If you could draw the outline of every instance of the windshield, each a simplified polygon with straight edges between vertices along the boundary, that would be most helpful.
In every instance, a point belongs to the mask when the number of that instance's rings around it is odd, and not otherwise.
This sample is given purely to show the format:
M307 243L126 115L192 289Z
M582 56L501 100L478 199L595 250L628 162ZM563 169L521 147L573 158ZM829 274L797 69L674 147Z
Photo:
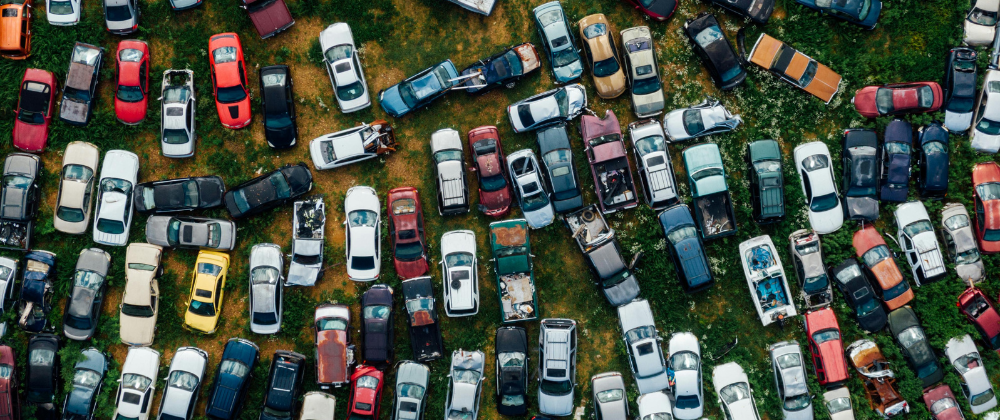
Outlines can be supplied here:
M443 162L450 161L462 161L463 157L463 152L460 150L449 149L451 150L443 150L436 153L433 156L435 163L439 164Z
M89 369L79 369L74 373L73 386L78 387L83 387L91 389L95 389L101 379L101 375Z
M145 391L152 382L151 379L141 375L135 374L127 373L122 376L121 383L123 388L135 390L141 392Z
M399 384L398 391L398 397L403 398L407 398L420 399L424 396L425 391L424 387L414 384L409 383Z
M624 394L623 389L609 389L597 393L597 398L600 403L607 403L622 400Z
M650 153L657 152L661 152L666 150L665 139L661 136L656 135L642 138L634 142L635 148L642 157Z
M348 321L340 318L324 318L317 321L317 331L327 331L331 330L344 331L348 328Z
M187 391L192 392L197 389L198 383L198 379L194 374L184 371L176 370L171 372L166 381L167 387L178 388Z
M723 34L718 26L711 26L700 31L695 37L695 42L704 49L706 49L713 43L724 38Z
M828 284L828 280L826 274L820 274L819 276L811 277L805 279L804 283L803 288L806 293L817 293L822 291L827 288Z
M921 328L917 326L915 326L907 329L900 333L897 338L900 344L905 348L909 348L921 342L926 338Z
M109 6L105 7L105 16L107 20L115 22L124 21L131 19L132 17L131 11L128 6L122 5L120 6Z
M696 238L697 233L695 227L688 225L671 230L667 235L667 239L673 244L675 245L686 239Z
M907 155L911 153L911 145L907 143L897 142L885 142L885 149L887 154L907 154Z
M741 400L750 398L750 389L748 384L744 382L740 382L726 386L720 392L721 397L727 405L731 405Z
M801 366L801 359L799 355L800 354L793 353L789 354L784 354L777 357L776 361L780 369L786 369Z
M57 15L68 15L73 13L73 9L72 5L70 1L66 1L50 0L47 9L47 13Z
M699 356L690 351L686 351L672 355L670 356L670 365L675 371L690 370L697 370L700 366L700 361Z
M368 306L363 309L363 315L365 319L373 319L382 320L389 319L391 314L391 310L389 306L381 305L375 305L371 306Z
M637 95L647 95L659 91L661 88L659 77L649 77L641 79L634 80L632 84L632 94Z
M395 256L398 260L405 261L414 261L420 259L423 255L423 245L419 242L411 242L409 243L396 243L395 248Z
M865 263L868 267L873 267L883 260L890 258L890 253L886 245L879 245L874 247L863 254L863 259Z
M620 67L615 57L611 57L604 60L599 61L594 63L594 67L593 72L595 77L608 77L613 75L619 71Z
M988 389L988 390L982 393L973 396L970 400L970 404L974 406L985 404L991 401L994 397L994 393L992 389Z
M844 411L852 410L850 398L846 397L840 397L826 402L826 405L831 415Z
M630 330L625 333L625 338L628 343L635 343L639 341L654 337L656 336L656 332L655 328L651 325L647 325L645 326L637 327Z
M470 253L455 252L457 253L452 253L445 256L445 265L448 267L457 267L462 266L467 267L471 267L473 262L474 256Z
M840 334L838 330L832 329L827 329L814 334L813 335L813 339L816 345L820 345L827 342L832 341L836 341L840 340Z
M477 384L480 379L480 372L474 370L460 369L454 369L451 376L453 383Z
M250 369L247 365L239 361L230 359L226 359L221 362L219 369L219 374L231 375L239 378L243 378L249 373Z
M186 131L182 129L163 129L162 141L167 144L183 144L188 143L189 139Z
M155 313L153 307L149 306L141 306L124 303L121 308L121 312L125 315L133 317L137 317L144 318L152 317Z
M95 291L99 290L103 282L104 278L103 276L95 272L82 270L77 270L74 275L74 286L77 287L84 288Z
M575 48L566 48L552 53L552 65L556 68L566 66L578 61L579 57ZM617 61L613 64L617 67ZM554 45L557 41L552 41ZM564 39L567 37L561 37Z
M554 381L543 379L540 386L542 392L548 395L565 395L573 391L573 385L571 381Z
M373 211L367 210L357 210L349 213L348 218L349 225L352 227L375 227L378 216L378 214Z
M811 405L812 397L810 394L806 393L785 399L784 404L784 408L789 411L798 411L806 408Z
M992 182L989 183L981 184L976 187L976 192L979 196L981 200L986 201L997 199L1000 199L1000 183Z
M522 202L522 211L533 211L538 210L544 207L549 204L548 194L543 191L540 193L529 196L523 197Z

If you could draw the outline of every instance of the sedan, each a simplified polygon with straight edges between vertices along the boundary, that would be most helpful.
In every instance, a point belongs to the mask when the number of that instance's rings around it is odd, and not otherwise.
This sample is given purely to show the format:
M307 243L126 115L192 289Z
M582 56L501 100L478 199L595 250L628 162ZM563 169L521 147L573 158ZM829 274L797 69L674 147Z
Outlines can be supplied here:
M212 36L209 41L208 50L210 54L210 67L217 110L221 122L224 127L232 129L242 128L250 124L252 117L248 83L242 47L239 37L236 33L220 33Z
M830 268L830 274L862 329L869 332L876 332L884 328L887 321L887 314L876 298L875 292L867 278L865 273L854 258L849 258L837 266Z
M663 129L659 122L655 118L629 123L628 129L639 177L647 203L654 211L659 210L678 202L677 184Z
M959 310L976 329L980 334L984 346L988 349L1000 352L1000 315L995 306L985 294L983 291L978 288L969 286L959 297L957 303Z
M833 173L832 162L828 148L823 142L815 141L797 146L793 152L796 169L800 176L801 185L808 205L808 219L813 230L820 234L828 234L839 230L843 223L844 213L839 199Z
M220 250L234 250L236 235L236 226L234 222L227 220L196 217L176 216L152 216L147 219L146 228L146 242L164 247L191 248L204 248Z
M693 19L687 20L684 25L684 31L688 38L694 45L694 49L708 70L716 86L725 91L733 89L742 84L746 78L747 74L741 63L741 59L737 54L732 45L725 35L717 19L707 12L703 12Z
M552 190L551 198L554 209L559 213L564 213L576 210L583 206L583 201L576 171L573 164L572 147L565 124L556 124L536 131L536 140L538 144L547 181Z
M221 207L223 203L222 199L226 190L224 182L220 176L207 176L203 177L179 178L137 184L134 191L135 211L142 213L166 213L216 208Z
M579 84L573 84L535 95L509 105L507 109L509 118L515 132L520 133L538 129L546 126L563 122L568 122L575 118L583 112L587 105L587 99L586 92L583 86Z
M881 201L896 202L905 202L908 194L909 179L911 175L913 136L911 123L901 119L894 119L885 128L883 148L881 152L882 161L880 197Z
M54 107L58 85L53 73L43 70L27 68L21 82L16 110L12 135L12 143L15 148L29 152L40 152L44 150L49 136L50 125L54 111Z
M962 413L961 408L955 398L948 385L944 384L925 390L923 394L923 401L932 415L932 420L965 420L965 416Z
M393 262L397 275L404 280L425 275L429 269L429 261L424 231L423 216L418 190L412 187L399 187L389 191L387 198L389 218L389 237L392 244Z
M249 265L249 305L250 331L259 334L274 334L280 331L282 322L283 308L283 286L282 288L284 256L281 251L281 247L271 243L261 243L253 246L250 252Z
M137 346L148 346L152 344L154 339L159 306L159 299L158 278L162 272L161 258L162 254L162 247L145 243L133 242L127 247L125 261L125 273L126 283L121 305L119 309L120 339L125 344Z
M102 2L107 29L110 33L118 35L124 35L131 34L137 31L138 27L140 12L138 0L103 0Z
M751 196L751 217L760 225L781 222L785 217L785 200L782 155L780 143L772 139L763 139L747 143L746 163L748 171Z
M124 40L118 44L116 72L117 77L114 107L118 120L127 125L135 125L140 123L144 120L148 108L149 94L149 80L150 54L149 46L146 42L137 40Z
M944 126L951 133L963 133L971 127L975 102L977 70L976 62L978 55L974 49L965 47L955 47L950 50L946 63L946 72L942 83L945 113Z
M53 227L60 232L71 234L81 234L85 232L89 223L91 211L92 197L97 183L95 177L99 161L100 151L94 144L78 141L74 141L69 144L64 152L54 214Z
M947 195L949 164L948 141L949 133L939 122L934 122L918 130L918 141L919 145L917 163L918 171L918 187L922 197L932 199L940 199Z
M369 365L384 366L391 365L394 351L393 295L393 288L383 284L376 284L363 293L361 301L362 325L361 329L363 346L362 362Z
M670 142L677 142L715 134L725 133L734 130L742 121L739 115L733 115L717 100L707 96L704 101L690 107L673 110L664 117L663 126Z
M895 255L887 246L881 235L873 225L869 224L853 234L852 243L855 249L857 257L863 261L867 273L876 280L873 284L877 294L881 295L887 309L891 311L904 305L913 299L914 293L903 276L895 260Z
M298 402L302 392L302 383L306 366L306 356L301 354L285 350L279 350L274 353L267 378L263 404L259 420L291 420L297 409Z
M851 102L858 113L867 118L874 118L882 116L921 113L938 111L943 102L943 92L941 86L936 82L916 82L912 83L902 83L877 86L867 86L857 91Z
M336 404L336 399L334 396L322 391L311 391L304 394L301 410L300 420L334 420L334 416Z
M607 19L604 14L594 14L585 17L578 22L583 46L584 57L592 71L595 86L599 97L606 99L610 99L620 96L626 89L626 80L619 57L613 32Z
M381 209L377 194L373 188L365 186L357 186L349 189L346 194L344 201L344 213L348 216L344 222L347 260L347 273L349 278L354 281L373 281L378 279L380 275L381 250L380 235L381 224L380 213Z
M870 30L874 29L877 23L882 8L882 4L880 0L856 0L837 2L818 0L796 0L796 2L809 8Z
M991 254L1000 252L1000 165L991 161L976 164L972 171L973 197L976 215L973 221L973 225L979 250L984 254Z
M73 284L64 314L63 323L63 332L67 338L78 341L87 341L91 339L96 331L106 288L106 278L110 268L111 258L110 254L98 248L89 248L81 251L73 275Z
M81 0L46 0L45 6L46 14L46 18L49 24L55 26L68 26L75 25L80 22L81 8Z
M224 289L230 266L230 255L223 253L203 250L198 253L190 291L184 315L184 327L196 332L207 334L215 334L221 313L224 294Z
M335 96L342 112L347 113L354 112L369 107L371 103L366 81L351 29L347 23L339 22L330 25L320 32L319 39L320 47L323 52L324 64L333 86Z
M406 419L421 419L425 410L426 393L430 380L430 371L428 367L420 363L409 361L403 361L396 368L395 396L394 400L393 419L401 420Z
M289 202L309 192L313 185L313 178L312 174L305 164L301 162L295 165L289 164L232 188L225 193L224 198L226 209L233 218L241 218L261 213Z
M141 420L146 420L150 418L153 400L160 361L160 352L148 347L130 347L121 368L122 374L118 382L119 386L116 396L116 409L113 418L131 418Z
M448 388L444 407L446 419L460 419L477 420L483 381L484 377L485 355L480 351L472 351L458 350L453 352L450 365Z
M127 244L133 213L133 189L137 181L139 166L139 160L136 154L123 150L111 150L106 153L102 167L100 181L98 185L98 193L95 222L93 232L93 239L95 243L113 246L123 246Z
M679 420L690 420L702 418L704 410L704 399L702 382L700 344L696 336L690 332L674 333L669 340L669 369L673 371L675 383L673 389L675 396L675 404L673 408L674 417Z
M639 419L654 420L652 419L668 420L672 418L672 405L668 393L664 392L655 392L657 393L643 394L636 398L636 403L638 406L638 413L637 418Z
M823 394L824 402L832 420L855 420L853 407L852 405L850 392L847 387L842 387L827 391Z
M994 154L1000 150L1000 70L988 69L985 78L973 119L973 126L971 134L971 147L976 151L981 153Z
M468 213L470 206L470 199L467 185L463 143L458 131L450 128L443 128L431 134L430 147L435 166L437 190L437 207L440 215L454 215Z
M160 138L162 154L166 157L175 158L190 157L194 155L196 139L195 126L196 101L194 89L193 70L177 70L169 69L164 71L161 87L161 123Z
M939 229L948 255L954 264L955 271L959 278L969 282L976 283L982 280L985 272L985 268L976 243L976 237L972 230L970 217L964 205L960 203L949 203L944 205L941 212L942 227Z
M973 414L980 414L992 409L997 406L997 400L983 362L974 342L968 334L961 337L951 338L945 346L945 352L949 361L960 376L961 389L967 398Z
M914 310L907 305L890 312L888 319L889 331L902 351L907 363L921 381L924 388L928 387L942 380L944 376L942 369Z
M512 200L512 190L505 173L506 165L498 130L493 126L483 126L471 130L468 135L471 157L474 164L470 169L478 175L478 181L479 210L488 216L499 218L505 216L509 211Z
M878 142L875 131L867 129L846 129L843 136L844 146L842 153L843 165L843 187L845 191L843 200L847 218L851 220L859 220L873 222L879 217L879 206L877 190L880 179L879 168L880 168Z
M714 283L709 262L702 239L698 233L694 219L687 204L680 203L661 212L658 216L659 221L668 244L669 253L678 278L685 292L691 293L706 289Z
M718 398L718 402L727 420L760 420L760 418L747 375L741 366L734 362L730 362L714 367L712 377L713 387Z
M787 420L809 420L813 419L812 395L810 395L806 381L806 371L804 365L804 358L799 344L795 341L783 341L772 345L768 348L772 369L774 373L778 396L781 403L783 417Z
M594 410L598 419L605 420L625 420L629 419L628 412L628 399L626 394L625 385L621 374L617 372L607 372L595 375L591 379L591 385L592 397L594 404Z
M832 301L832 289L824 265L821 247L820 236L811 230L801 229L789 234L789 250L792 257L792 261L804 302L809 309L829 305Z
M264 128L265 140L270 147L276 149L286 149L296 145L298 136L296 121L295 104L293 96L293 84L288 65L275 65L261 68L259 73L261 90L261 107L264 111Z
M662 85L662 81L650 30L646 25L623 30L620 34L624 50L623 55L630 92L634 111L641 118L653 117L663 112L665 100ZM665 0L675 4L674 0Z
M349 394L348 405L348 418L353 417L357 419L378 419L380 412L381 396L384 384L383 385L384 376L383 372L375 367L362 365L358 367L351 377L352 387Z
M445 233L441 237L441 265L444 294L445 314L450 317L463 317L477 314L479 309L478 271L475 234L469 230L459 230Z
M378 96L380 105L386 113L397 118L401 117L415 110L429 106L432 102L444 95L459 83L459 74L451 60L445 60L410 77L399 83L379 92Z
M528 409L527 390L530 373L528 369L528 345L527 332L523 327L513 326L505 326L497 329L495 343L496 364L495 368L496 376L496 405L498 413L505 416L517 416L526 414Z
M620 325L627 351L633 376L640 394L648 394L669 389L669 374L664 356L660 343L662 339L656 329L654 318L649 302L644 299L638 299L617 308Z
M40 405L53 404L56 391L56 384L59 380L60 370L59 342L58 337L52 334L34 334L28 339L27 350L27 359L25 377L26 403Z
M541 58L531 42L510 47L495 55L480 60L461 71L461 75L469 77L463 81L462 85L469 94L476 94L483 93L501 86L508 88L514 87L515 83L541 67Z
M394 151L397 145L393 128L389 123L383 120L376 120L370 124L366 123L336 132L323 135L310 141L309 148L312 162L317 170L325 170L345 166L374 158Z
M196 347L180 347L174 354L170 362L168 374L165 381L165 386L160 403L159 420L188 420L194 418L194 412L202 385L204 381L208 362L208 353L201 349Z
M324 303L315 308L313 326L315 333L317 382L322 389L328 389L332 386L341 386L348 383L352 377L351 370L354 360L354 347L351 343L350 325L351 311L347 306Z
M533 9L533 15L536 27L550 63L556 83L567 83L581 77L583 70L582 61L578 50L575 45L575 40L560 2L557 0L542 4Z
M81 351L82 359L75 363L72 389L66 397L62 408L63 418L75 420L92 420L97 407L97 398L100 394L108 367L107 357L97 349L92 347ZM14 418L19 418L17 411L17 403L14 403L14 410L6 412Z
M536 156L532 149L522 149L511 154L507 161L512 180L515 186L515 192L520 206L529 226L534 229L538 229L547 226L553 222L555 213L545 184L543 180Z
M259 360L259 350L256 344L248 340L240 338L231 338L225 345L218 368L216 369L212 384L209 391L204 415L220 419L232 419L237 418L242 410L252 378L252 373Z
M18 260L13 259L6 257L0 257L0 317L11 309L7 303L14 302L18 297L14 295L15 283L17 282ZM0 338L7 334L7 322L0 322Z
M973 46L988 46L993 43L996 29L998 11L1000 11L1000 2L993 0L975 0L964 21L964 37L963 41L968 45Z

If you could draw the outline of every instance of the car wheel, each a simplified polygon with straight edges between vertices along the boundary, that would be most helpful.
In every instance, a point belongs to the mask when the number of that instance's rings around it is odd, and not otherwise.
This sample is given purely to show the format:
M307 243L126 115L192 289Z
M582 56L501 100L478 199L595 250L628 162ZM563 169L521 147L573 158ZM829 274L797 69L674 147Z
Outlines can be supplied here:
M509 89L514 87L515 86L515 82L510 82L506 84L505 83L505 87Z

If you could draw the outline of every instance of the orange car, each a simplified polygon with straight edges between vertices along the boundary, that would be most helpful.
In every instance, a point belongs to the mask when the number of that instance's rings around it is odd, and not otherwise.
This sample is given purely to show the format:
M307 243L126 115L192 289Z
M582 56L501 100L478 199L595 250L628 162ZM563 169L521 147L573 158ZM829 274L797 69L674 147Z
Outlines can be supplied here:
M231 129L238 129L250 125L251 119L250 100L243 54L241 43L236 33L222 33L211 36L209 43L210 66L218 114L222 125Z
M778 76L783 80L829 103L834 95L838 92L842 77L826 66L798 51L786 44L766 34L761 34L749 55L749 61L770 71ZM742 40L740 40L740 47L742 52Z
M894 259L894 255L888 248L880 233L871 225L867 225L853 235L853 243L857 256L861 259L871 275L876 279L876 293L880 294L887 308L891 311L904 305L913 299L914 293L904 278Z
M0 55L8 59L21 60L25 59L30 55L31 39L30 25L31 9L31 0L6 0L0 6Z

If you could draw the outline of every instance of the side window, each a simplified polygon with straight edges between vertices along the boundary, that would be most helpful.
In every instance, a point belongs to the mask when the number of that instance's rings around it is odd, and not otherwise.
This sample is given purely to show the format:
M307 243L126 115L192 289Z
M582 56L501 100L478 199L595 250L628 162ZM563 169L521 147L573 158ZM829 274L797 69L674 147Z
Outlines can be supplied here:
M363 76L362 76L360 68L361 68L361 64L358 58L356 53L355 52L353 56L354 60L354 70L359 80L363 80Z
M804 188L805 195L808 201L812 199L810 180L806 172L802 170L801 175Z
M913 244L911 240L908 236L904 234L905 235L901 235L901 237L903 241L904 250L912 250L913 248Z
M244 66L241 64L239 67L239 74L241 82L241 83L246 90L247 86Z
M194 123L194 119L193 100L192 102L188 102L187 107L187 116L188 126L193 129Z
M951 259L956 259L957 253L957 249L954 241L950 234L945 233L943 236L947 251Z
M140 67L140 76L139 74L140 82L140 86L143 92L146 92L147 88L147 63L143 62Z
M978 224L977 229L983 230L985 225L984 212L984 208L981 200L980 200L978 196L975 199L975 206L976 216Z

